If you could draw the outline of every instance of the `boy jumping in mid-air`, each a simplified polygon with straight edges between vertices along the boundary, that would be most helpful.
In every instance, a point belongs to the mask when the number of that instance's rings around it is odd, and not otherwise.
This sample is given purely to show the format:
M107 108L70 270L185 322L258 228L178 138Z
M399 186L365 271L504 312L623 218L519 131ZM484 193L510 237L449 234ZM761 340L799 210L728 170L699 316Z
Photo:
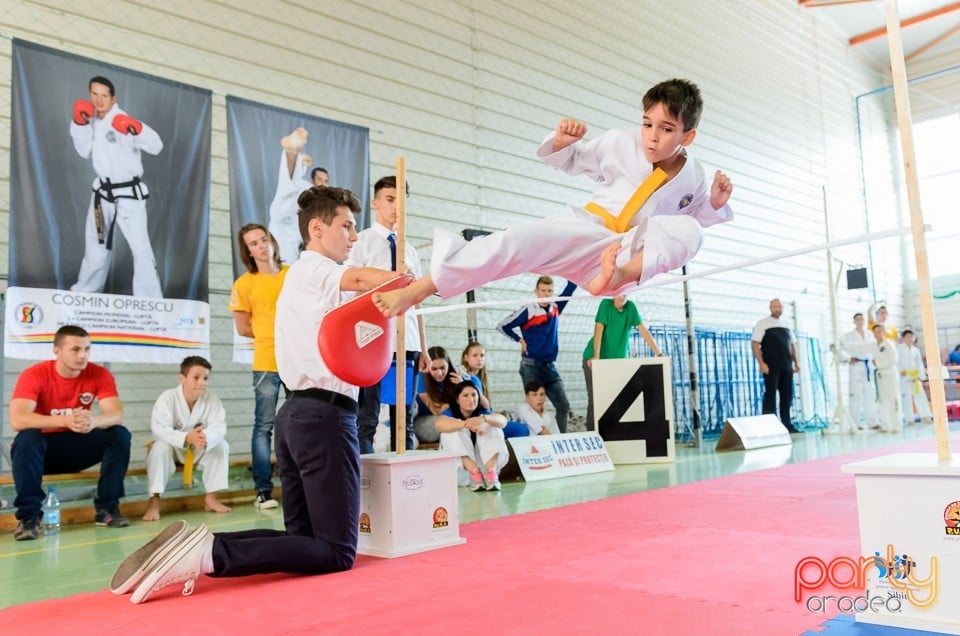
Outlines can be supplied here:
M702 242L701 228L731 220L734 214L727 204L733 187L728 177L718 170L709 185L701 168L684 150L695 138L703 103L698 87L687 80L672 79L653 86L643 98L644 115L641 130L610 130L592 142L581 142L587 130L586 123L571 119L562 120L537 151L543 161L571 175L587 175L596 182L593 201L582 207L572 206L574 214L518 225L468 242L451 233L435 229L430 274L401 289L373 295L374 304L387 316L395 316L438 291L444 299L502 278L528 272L560 276L583 287L595 295L617 295L661 273L680 267L694 257Z

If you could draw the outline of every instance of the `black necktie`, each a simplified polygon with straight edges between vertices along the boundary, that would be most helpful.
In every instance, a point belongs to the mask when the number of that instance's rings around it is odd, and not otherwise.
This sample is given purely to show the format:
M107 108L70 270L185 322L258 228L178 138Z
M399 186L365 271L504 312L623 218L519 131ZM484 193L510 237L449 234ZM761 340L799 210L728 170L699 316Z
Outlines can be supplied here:
M392 232L388 237L388 241L390 246L391 258L391 270L396 271L397 267L397 262L396 235Z

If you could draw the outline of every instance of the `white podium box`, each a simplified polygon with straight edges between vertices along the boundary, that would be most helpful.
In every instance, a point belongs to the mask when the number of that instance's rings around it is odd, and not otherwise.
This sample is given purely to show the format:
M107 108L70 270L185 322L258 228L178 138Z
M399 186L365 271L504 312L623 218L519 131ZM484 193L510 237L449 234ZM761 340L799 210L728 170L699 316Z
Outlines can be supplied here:
M955 454L951 462L939 463L934 453L897 453L842 466L842 472L855 474L860 532L861 552L868 562L865 594L890 600L855 614L858 622L960 635L960 538L960 455Z
M736 418L730 418L726 420L715 450L748 450L777 445L792 444L792 439L789 432L775 415L767 414L765 415Z
M462 544L467 541L459 536L458 494L456 469L459 458L446 453L434 451L408 451L402 455L387 453L361 455L361 498L358 543L359 554L386 557L398 557L439 548Z
M674 418L670 359L665 357L650 358L600 359L593 361L592 370L595 415L598 431L604 441L613 464L675 462Z

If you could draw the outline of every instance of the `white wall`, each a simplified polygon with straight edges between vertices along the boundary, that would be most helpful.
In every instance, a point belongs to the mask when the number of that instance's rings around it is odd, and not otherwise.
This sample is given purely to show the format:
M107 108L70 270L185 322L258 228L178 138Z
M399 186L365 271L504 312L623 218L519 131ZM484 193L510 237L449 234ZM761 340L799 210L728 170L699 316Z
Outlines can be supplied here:
M239 454L247 448L252 409L249 370L230 362L230 317L225 307L231 279L224 96L230 94L371 128L371 178L391 172L395 156L404 154L413 195L408 204L408 235L427 262L432 227L490 229L562 212L567 204L587 201L589 182L571 179L537 162L533 153L541 138L564 116L587 120L592 132L638 124L642 93L653 83L676 75L699 83L707 104L693 152L711 171L720 166L734 179L735 222L709 229L705 246L690 268L692 273L825 241L821 187L829 189L833 239L864 232L854 96L878 87L882 81L847 46L842 35L815 13L784 0L687 1L610 0L606 2L465 0L207 1L201 0L69 2L0 0L0 206L0 272L5 272L9 197L11 36L214 90L210 257L214 387L225 399L231 418L231 442ZM826 259L822 251L692 282L698 324L747 329L765 313L771 296L797 302L801 329L828 337ZM175 369L114 364L131 426L140 442L147 438L149 410L160 387L174 384ZM572 302L562 321L560 366L575 410L582 412L585 400L580 371L580 354L591 330L596 301ZM481 340L488 346L495 406L508 408L520 398L516 346L490 330L508 310L480 311ZM683 322L679 285L651 289L635 296L647 323ZM458 352L466 342L464 313L455 311L428 319L428 340ZM490 284L478 292L478 300L519 296L533 289L533 276ZM843 291L840 298L842 317L869 303L868 295ZM871 156L881 175L889 165L889 148L882 134ZM22 362L6 360L4 378L6 400ZM867 260L861 246L837 253L848 262Z

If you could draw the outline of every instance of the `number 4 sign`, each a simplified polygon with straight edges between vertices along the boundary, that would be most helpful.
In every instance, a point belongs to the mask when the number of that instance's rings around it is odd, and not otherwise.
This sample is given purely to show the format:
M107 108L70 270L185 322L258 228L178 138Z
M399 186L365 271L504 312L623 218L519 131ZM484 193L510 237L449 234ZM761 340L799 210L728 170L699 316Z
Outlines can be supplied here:
M675 462L673 428L674 418L670 358L659 357L653 358L604 359L593 361L593 384L595 411L598 415L598 430L606 445L611 458L615 464L664 462Z

